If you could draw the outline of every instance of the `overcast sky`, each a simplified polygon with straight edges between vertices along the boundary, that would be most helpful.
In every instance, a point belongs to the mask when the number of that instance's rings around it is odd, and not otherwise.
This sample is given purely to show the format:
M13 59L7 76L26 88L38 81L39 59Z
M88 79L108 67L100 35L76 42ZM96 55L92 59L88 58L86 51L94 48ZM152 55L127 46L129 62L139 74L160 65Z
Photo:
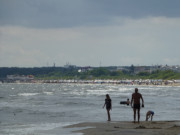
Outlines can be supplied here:
M180 0L0 0L0 67L36 67L53 66L54 62L58 66L63 66L67 63L79 66L118 66L143 65L180 65Z

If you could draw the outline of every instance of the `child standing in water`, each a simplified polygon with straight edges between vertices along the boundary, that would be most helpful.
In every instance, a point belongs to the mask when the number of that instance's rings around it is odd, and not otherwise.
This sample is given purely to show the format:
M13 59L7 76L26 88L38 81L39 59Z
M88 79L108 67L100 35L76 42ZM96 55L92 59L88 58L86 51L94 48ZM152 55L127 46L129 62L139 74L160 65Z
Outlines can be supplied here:
M107 113L108 117L108 121L111 121L110 112L111 109L112 111L112 105L111 100L109 94L106 94L106 97L105 102L103 108L106 106Z

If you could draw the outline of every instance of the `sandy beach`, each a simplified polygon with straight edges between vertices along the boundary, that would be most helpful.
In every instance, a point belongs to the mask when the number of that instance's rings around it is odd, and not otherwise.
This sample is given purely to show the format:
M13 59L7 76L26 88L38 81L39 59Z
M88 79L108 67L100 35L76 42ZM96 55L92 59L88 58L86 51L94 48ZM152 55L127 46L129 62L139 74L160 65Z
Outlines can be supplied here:
M144 121L139 123L127 122L111 122L93 123L81 123L65 127L66 128L80 128L84 127L85 129L77 131L74 132L82 133L85 135L180 135L180 121L157 121L149 122L151 121L146 122Z

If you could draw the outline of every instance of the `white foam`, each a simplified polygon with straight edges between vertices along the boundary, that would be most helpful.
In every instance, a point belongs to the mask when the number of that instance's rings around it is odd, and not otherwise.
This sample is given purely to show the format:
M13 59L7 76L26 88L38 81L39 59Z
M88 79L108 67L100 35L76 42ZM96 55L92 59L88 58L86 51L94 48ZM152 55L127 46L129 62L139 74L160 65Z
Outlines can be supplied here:
M42 92L45 94L49 95L53 95L53 92Z
M68 128L67 130L62 127L74 124L78 124L76 123L43 123L41 124L35 124L19 125L15 125L10 127L12 128L8 128L8 127L3 129L4 132L8 132L9 135L17 135L17 134L22 135L26 135L33 134L35 135L48 134L49 132L54 135L60 134L58 133L61 132L63 134L73 135L75 133L71 133L71 132ZM58 128L58 132L56 131ZM80 134L76 134L74 135L78 135Z
M22 96L34 96L40 94L38 93L20 93L17 95Z

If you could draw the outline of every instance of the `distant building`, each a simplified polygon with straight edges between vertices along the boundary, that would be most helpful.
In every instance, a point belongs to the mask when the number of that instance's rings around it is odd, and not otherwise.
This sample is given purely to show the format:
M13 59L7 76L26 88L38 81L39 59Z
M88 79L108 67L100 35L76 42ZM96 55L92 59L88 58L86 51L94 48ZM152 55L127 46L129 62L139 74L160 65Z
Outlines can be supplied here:
M7 80L11 81L15 81L26 82L33 80L34 80L34 76L32 75L24 76L26 75L7 75Z
M128 71L129 73L130 69L128 66L118 66L117 69L118 72L119 70L122 71Z
M150 73L151 72L151 68L148 66L136 66L134 70L134 74L137 74L141 72L146 72Z
M91 70L93 69L89 66L85 67L80 67L78 71L79 72L86 72Z
M180 72L180 66L172 66L164 65L166 66L161 66L161 70L171 70L175 72Z
M162 65L155 65L153 66L134 66L134 74L137 74L141 72L146 72L151 73L158 70L163 71L167 70L171 70L175 72L180 72L180 66L178 65L174 66ZM125 71L130 72L131 71L129 66L119 66L118 68L117 66L117 71L120 70L121 71Z
M71 65L70 63L66 63L66 65L64 65L64 68L76 68L76 65Z

